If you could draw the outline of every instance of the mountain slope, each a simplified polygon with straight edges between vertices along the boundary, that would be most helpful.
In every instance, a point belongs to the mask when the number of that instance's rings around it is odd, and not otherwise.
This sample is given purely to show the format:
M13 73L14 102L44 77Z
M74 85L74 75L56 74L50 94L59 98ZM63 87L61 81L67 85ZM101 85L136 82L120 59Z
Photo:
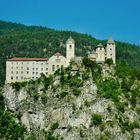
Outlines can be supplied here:
M75 39L76 45L76 55L81 56L85 56L87 52L92 50L99 42L101 42L105 45L106 44L106 40L102 41L101 40L97 40L91 36L89 35L74 32L66 31L59 31L51 29L45 27L31 26L25 26L25 25L8 22L0 21L0 74L0 84L4 84L5 74L5 65L6 57L12 55L12 56L23 57L49 57L54 53L58 51L65 55L65 43L68 38L70 35ZM140 49L138 46L126 43L116 41L117 49L117 61L122 60L126 61L130 66L140 67Z

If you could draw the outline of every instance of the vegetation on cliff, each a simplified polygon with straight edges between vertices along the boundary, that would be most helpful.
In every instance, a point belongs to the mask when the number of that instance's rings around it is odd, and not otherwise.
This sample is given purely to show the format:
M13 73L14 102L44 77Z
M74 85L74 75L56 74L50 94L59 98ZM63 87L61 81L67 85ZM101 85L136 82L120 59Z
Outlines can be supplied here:
M12 115L16 116L17 112L20 114L20 117L15 118L21 123L21 122L25 125L27 130L26 135L24 135L24 138L31 139L42 139L52 140L63 139L68 140L74 138L79 140L86 139L115 139L113 140L122 139L138 139L140 136L140 125L139 121L140 117L140 74L138 70L130 67L124 62L118 63L116 66L108 64L97 64L93 62L86 58L84 58L83 63L79 68L77 72L73 71L71 66L64 70L62 69L58 70L55 74L48 77L42 74L39 80L20 83L13 83L7 87L9 91L5 90L3 94L5 101L6 107L12 110ZM4 129L3 137L6 137L6 131L12 128L8 125L6 130ZM22 135L24 128L22 125L19 125L21 129ZM17 137L16 133L12 134ZM2 102L3 107L5 102ZM9 124L10 120L7 122ZM4 120L0 121L3 122Z

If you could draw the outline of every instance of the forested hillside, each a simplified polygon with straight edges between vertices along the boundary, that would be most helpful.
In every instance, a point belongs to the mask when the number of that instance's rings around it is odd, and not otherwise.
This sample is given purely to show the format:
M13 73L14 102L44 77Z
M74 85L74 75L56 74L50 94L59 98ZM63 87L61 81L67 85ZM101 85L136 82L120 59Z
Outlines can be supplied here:
M48 57L52 55L54 53L58 51L65 55L65 43L68 38L70 35L75 39L76 43L76 55L83 56L85 56L87 52L92 50L99 42L101 42L105 45L106 44L106 40L102 41L101 40L97 40L90 35L73 32L67 31L59 31L45 27L33 26L27 26L20 24L1 21L0 22L0 84L1 86L4 82L5 78L5 64L6 58L9 56L24 57ZM128 43L118 42L116 40L117 52L117 61L122 60L126 61L130 66L140 67L140 47Z

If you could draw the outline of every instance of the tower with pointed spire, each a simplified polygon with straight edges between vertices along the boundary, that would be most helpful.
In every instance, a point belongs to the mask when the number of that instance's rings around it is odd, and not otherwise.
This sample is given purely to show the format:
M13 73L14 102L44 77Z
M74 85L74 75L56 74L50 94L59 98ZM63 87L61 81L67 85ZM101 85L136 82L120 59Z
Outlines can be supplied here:
M70 36L67 41L66 44L66 57L69 62L70 62L71 59L75 57L75 43L74 39Z
M116 46L114 41L111 36L107 42L106 51L106 59L112 59L114 64L116 64Z

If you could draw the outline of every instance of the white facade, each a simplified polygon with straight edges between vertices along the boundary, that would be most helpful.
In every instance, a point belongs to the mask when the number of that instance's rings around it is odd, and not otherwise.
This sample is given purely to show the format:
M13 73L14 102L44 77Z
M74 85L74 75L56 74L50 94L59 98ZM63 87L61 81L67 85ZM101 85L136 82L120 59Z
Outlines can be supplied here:
M65 68L69 65L70 61L71 60L76 59L75 54L75 41L74 41L71 36L67 41L66 44L66 57L65 57L58 52L48 59L49 58L12 58L7 60L6 63L6 83L16 82L20 82L33 79L34 80L38 78L39 78L41 73L45 74L47 76L51 74L54 74L54 72L62 67ZM99 44L96 49L96 52L94 51L87 56L93 61L95 61L98 63L104 63L106 58L107 59L112 58L114 64L116 63L115 44L113 40L111 39L109 39L107 43L106 51L102 44ZM81 61L82 60L80 56L77 61Z
M33 79L34 80L38 78L39 78L41 73L45 74L47 76L51 74L55 74L53 73L58 69L62 67L64 68L68 66L71 59L75 57L74 48L75 50L75 45L74 41L71 37L67 40L66 47L66 57L65 57L58 52L48 59L49 58L12 58L7 60L6 63L6 81L4 82L9 83L16 82L20 82Z
M16 82L16 81L20 82L32 79L34 80L40 77L40 74L43 73L46 75L50 74L48 72L49 65L48 63L48 59L44 58L39 59L37 58L13 58L8 60L7 59L6 66L6 83Z
M75 56L75 42L72 38L71 36L67 41L66 44L66 57L69 62L72 58L76 57Z
M97 57L96 58L96 62L100 63L104 63L105 61L105 50L102 44L101 43L97 46L96 51Z
M106 50L106 58L109 59L111 58L112 59L114 64L116 64L116 47L115 42L111 39L113 38L110 38L107 43Z
M106 50L105 47L100 43L96 48L96 52L94 51L91 52L88 56L89 59L93 61L96 61L98 63L104 63L106 59L112 59L114 64L116 64L116 47L115 42L111 39L113 38L110 38L107 43Z
M50 74L53 74L54 72L62 67L64 68L68 66L69 64L67 60L64 56L59 53L54 54L51 58L50 56L48 63L49 63L48 73Z

